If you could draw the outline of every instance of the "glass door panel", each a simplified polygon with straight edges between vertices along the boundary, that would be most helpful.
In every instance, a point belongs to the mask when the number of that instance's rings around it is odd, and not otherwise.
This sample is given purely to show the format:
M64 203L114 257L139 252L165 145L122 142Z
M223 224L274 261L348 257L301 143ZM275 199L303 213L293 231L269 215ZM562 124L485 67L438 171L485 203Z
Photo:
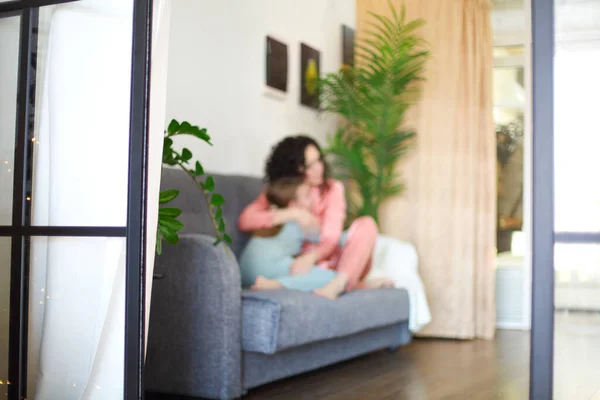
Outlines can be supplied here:
M554 399L585 399L600 398L600 271L600 158L600 125L596 122L600 111L600 76L600 1L568 2L554 0L555 33L554 74L554 225L555 236L554 255L554 323Z

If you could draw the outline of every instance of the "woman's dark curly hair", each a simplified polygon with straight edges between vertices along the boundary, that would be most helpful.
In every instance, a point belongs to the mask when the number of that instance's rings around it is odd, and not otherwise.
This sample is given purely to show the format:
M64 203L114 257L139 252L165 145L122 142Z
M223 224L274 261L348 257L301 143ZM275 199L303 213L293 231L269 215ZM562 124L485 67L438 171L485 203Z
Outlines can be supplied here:
M307 136L302 135L286 137L274 146L266 162L265 175L266 182L274 182L281 178L300 177L304 177L305 157L305 151L308 146L313 145L319 150L324 168L324 176L323 185L320 189L324 190L328 188L329 167L324 159L324 155L320 146L315 140Z

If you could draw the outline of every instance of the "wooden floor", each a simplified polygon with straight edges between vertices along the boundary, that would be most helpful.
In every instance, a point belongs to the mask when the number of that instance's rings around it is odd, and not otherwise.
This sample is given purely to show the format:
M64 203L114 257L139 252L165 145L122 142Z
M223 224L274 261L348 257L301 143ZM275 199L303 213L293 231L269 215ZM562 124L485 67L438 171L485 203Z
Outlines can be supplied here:
M465 400L490 399L521 400L528 399L529 371L529 333L521 331L499 331L494 341L463 341L416 339L409 345L394 353L383 351L275 383L250 391L244 399L249 400L277 399L378 400L400 399L405 400ZM600 400L600 314L590 316L558 314L556 319L555 340L555 400ZM183 400L183 397L147 397L148 400Z
M523 332L501 331L495 341L460 341L419 339L395 353L384 351L359 358L351 361L260 388L249 393L246 399L283 399L374 400L403 399L412 400L441 399L473 400L478 399L526 399L528 394L529 356L529 335Z

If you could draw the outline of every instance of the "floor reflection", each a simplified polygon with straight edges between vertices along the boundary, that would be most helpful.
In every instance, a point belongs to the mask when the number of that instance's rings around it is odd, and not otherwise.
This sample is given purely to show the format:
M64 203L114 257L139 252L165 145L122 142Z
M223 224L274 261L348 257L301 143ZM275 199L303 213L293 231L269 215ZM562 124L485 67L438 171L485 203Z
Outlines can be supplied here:
M558 311L555 315L555 339L554 362L554 389L555 399L576 400L580 399L585 400L591 399L600 400L600 312L575 312Z

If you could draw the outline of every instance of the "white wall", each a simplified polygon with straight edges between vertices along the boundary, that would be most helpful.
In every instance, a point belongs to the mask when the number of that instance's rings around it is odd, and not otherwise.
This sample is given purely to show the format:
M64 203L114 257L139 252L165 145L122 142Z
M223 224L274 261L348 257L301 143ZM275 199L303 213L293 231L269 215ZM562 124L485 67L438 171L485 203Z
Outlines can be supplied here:
M321 73L336 71L341 66L341 24L355 26L355 0L220 0L172 0L172 18L168 70L167 119L187 120L206 129L213 138L215 149L184 137L180 144L187 146L208 170L229 173L241 173L262 176L265 157L273 145L284 136L305 132L325 144L325 136L335 130L335 121L299 104L300 72L300 43L303 42L321 51ZM288 93L282 100L265 95L264 83L265 69L265 35L274 36L288 45Z

